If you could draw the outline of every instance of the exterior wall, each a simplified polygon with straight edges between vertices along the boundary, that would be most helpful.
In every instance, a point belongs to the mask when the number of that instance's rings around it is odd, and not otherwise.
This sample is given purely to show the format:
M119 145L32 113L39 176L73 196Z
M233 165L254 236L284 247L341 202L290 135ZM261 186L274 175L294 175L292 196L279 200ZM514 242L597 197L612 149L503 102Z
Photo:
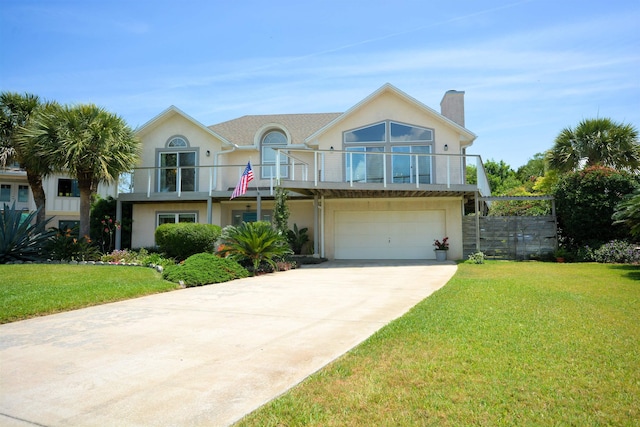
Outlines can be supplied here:
M150 168L158 166L158 151L165 150L168 140L175 136L183 136L188 142L190 146L183 151L196 151L196 163L198 167L198 180L199 186L198 191L209 191L207 187L210 180L210 170L209 166L213 166L216 158L215 154L223 149L222 142L200 127L178 114L171 114L158 124L138 135L143 140L140 161L137 167ZM149 176L151 177L151 191L157 191L157 173L153 172L149 175L148 171L140 170L134 175L134 191L145 193L147 189ZM182 151L178 149L174 151Z
M176 213L197 212L198 223L207 223L207 203L191 203L169 202L167 203L156 203L134 204L133 209L132 240L132 247L135 248L155 246L154 232L157 226L156 214L161 213ZM224 227L231 224L233 220L232 215L233 211L243 211L247 209L255 211L257 207L255 199L227 201L212 204L212 223ZM298 228L307 227L309 236L312 240L314 234L313 213L313 200L288 200L290 212L289 228L293 228L293 223L297 224ZM262 211L273 210L274 204L273 200L264 200L261 205Z
M322 150L329 150L333 146L335 150L344 150L343 141L343 132L385 120L391 120L403 123L434 129L433 154L461 154L459 135L455 130L429 115L415 105L408 103L391 93L385 92L368 104L354 112L332 129L321 135L318 141L318 148ZM343 167L342 156L335 156L327 155L325 159L325 165L326 177L328 181L338 181L342 180ZM439 183L446 183L448 165L442 158L434 159L435 181ZM456 157L451 160L452 179L461 179L463 169L460 160ZM447 150L443 149L447 144Z
M335 244L334 237L335 230L333 220L336 211L407 211L430 210L445 210L446 225L445 223L446 236L440 237L449 237L450 247L448 255L450 259L461 259L463 255L462 210L462 198L386 198L384 199L335 199L325 200L324 218L325 256L330 259L336 258L334 248ZM425 242L426 246L432 247L433 242Z
M137 204L133 204L132 220L132 248L150 247L155 246L154 232L157 227L156 213L186 213L197 212L197 222L202 223L207 223L207 207L206 203L178 203L159 203Z

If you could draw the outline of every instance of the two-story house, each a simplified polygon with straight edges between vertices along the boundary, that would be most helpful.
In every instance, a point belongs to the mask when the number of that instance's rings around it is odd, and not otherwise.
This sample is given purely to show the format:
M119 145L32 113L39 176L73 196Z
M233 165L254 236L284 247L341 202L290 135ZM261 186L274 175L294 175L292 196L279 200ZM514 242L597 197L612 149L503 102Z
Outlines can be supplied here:
M223 226L260 219L271 220L274 202L274 188L279 185L289 190L290 227L308 227L315 254L332 259L435 259L433 241L448 236L450 244L449 259L460 259L463 254L462 218L465 204L490 194L480 157L466 153L477 136L464 127L464 92L447 91L442 100L440 114L390 84L386 84L343 113L251 115L207 127L172 105L136 131L144 146L140 163L133 173L131 192L118 194L118 201L133 203L132 247L153 247L155 227L166 222L190 222L211 223ZM247 163L251 162L255 177L245 195L231 200L231 195ZM478 176L472 181L466 178L467 164L477 166Z

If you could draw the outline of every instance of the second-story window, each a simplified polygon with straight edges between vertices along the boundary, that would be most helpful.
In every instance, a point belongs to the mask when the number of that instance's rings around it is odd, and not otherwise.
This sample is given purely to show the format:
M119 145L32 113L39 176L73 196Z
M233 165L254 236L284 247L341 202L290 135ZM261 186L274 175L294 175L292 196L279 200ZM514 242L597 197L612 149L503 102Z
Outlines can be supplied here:
M78 181L75 179L69 179L62 178L58 179L57 192L58 196L63 197L80 197L80 191L78 185Z
M197 161L196 150L190 149L188 141L184 137L176 136L169 139L166 144L164 150L159 151L158 156L158 192L165 192L188 191L197 191L196 172Z
M261 148L262 178L267 178L276 177L277 175L275 168L277 159L277 153L273 148L283 148L287 146L287 138L285 134L278 130L271 130L264 135L261 141ZM285 156L280 156L280 177L284 178L288 177L288 158Z
M348 131L343 134L344 149L349 152L345 157L345 181L378 183L383 182L385 175L388 182L397 183L432 183L432 159L430 155L434 141L433 130L428 128L391 121L384 121ZM391 162L387 161L385 169L382 155L389 152L393 153L390 158Z

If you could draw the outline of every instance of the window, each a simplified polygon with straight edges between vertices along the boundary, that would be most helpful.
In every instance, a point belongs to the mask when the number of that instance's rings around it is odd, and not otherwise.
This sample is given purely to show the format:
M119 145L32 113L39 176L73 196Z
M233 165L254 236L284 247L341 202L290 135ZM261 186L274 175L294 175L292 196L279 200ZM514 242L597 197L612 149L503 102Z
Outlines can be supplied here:
M275 166L277 153L273 148L282 148L287 146L287 137L282 131L272 130L265 134L262 140L261 157L262 155L262 178L267 178L276 177L276 172L271 165ZM288 177L288 158L285 156L281 156L280 161L281 166L280 177Z
M171 223L197 223L197 213L193 212L189 213L157 213L157 226L164 224Z
M5 184L1 184L0 187L0 201L6 202L10 201L11 195L11 185Z
M346 143L378 142L386 142L386 122L376 124L351 131L345 132L344 139Z
M169 148L189 147L187 142L184 138L180 137L173 137L167 142L166 146Z
M18 202L28 202L29 188L28 186L23 185L19 185L18 190Z
M58 179L58 185L57 192L58 196L65 197L80 197L80 193L77 180L75 179L64 179L60 178L62 179Z
M159 151L158 164L160 168L158 174L158 192L165 192L188 191L197 191L196 178L196 150L179 150L182 148L189 147L188 141L182 137L177 136L169 139L166 145L167 151Z
M383 159L381 155L367 154L365 153L379 153L383 152L383 147L347 147L347 151L355 152L346 154L346 168L347 170L346 181L375 183L383 182Z
M415 183L417 178L419 183L431 183L432 159L427 154L431 154L434 141L432 129L389 121L385 121L345 132L342 138L347 152L345 162L345 181L362 182L384 182L385 174L391 183ZM382 155L377 153L392 152L391 161L386 163L386 171Z
M411 156L410 154L415 153L428 154L432 151L430 146L393 146L391 150L395 153L392 157L392 183L415 183L417 174L419 183L423 183L427 184L431 183L431 162L429 156Z

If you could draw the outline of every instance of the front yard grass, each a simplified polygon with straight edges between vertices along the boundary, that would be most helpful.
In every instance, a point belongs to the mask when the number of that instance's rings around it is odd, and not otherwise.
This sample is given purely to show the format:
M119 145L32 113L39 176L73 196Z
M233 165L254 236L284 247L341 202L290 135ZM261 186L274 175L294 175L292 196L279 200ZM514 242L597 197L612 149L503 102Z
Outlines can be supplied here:
M598 425L639 426L640 412L640 267L624 265L525 263L491 261L483 265L461 264L454 278L443 288L344 356L312 376L292 390L241 420L238 426L402 426L521 425L554 426L560 425L593 426Z
M21 265L0 265L0 324L28 318L60 312L172 290L177 288L176 284L163 280L161 274L150 268L117 266L71 265L19 264Z

